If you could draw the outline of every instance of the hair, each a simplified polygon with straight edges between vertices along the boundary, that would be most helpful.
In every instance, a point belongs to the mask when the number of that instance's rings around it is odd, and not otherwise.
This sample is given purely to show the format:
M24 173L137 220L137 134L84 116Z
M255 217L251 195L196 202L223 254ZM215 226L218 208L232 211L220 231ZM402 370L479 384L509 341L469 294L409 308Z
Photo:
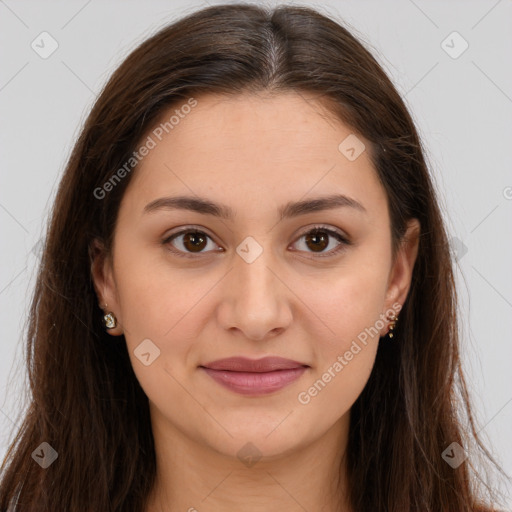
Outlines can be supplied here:
M192 13L162 28L132 51L107 82L89 114L69 158L51 212L29 313L25 351L31 397L20 427L3 461L0 485L0 511L11 509L26 512L65 511L143 512L156 475L156 460L147 398L132 369L124 337L115 338L106 333L91 276L92 240L99 239L110 254L120 202L136 167L99 199L96 194L131 157L142 139L169 108L203 94L286 93L313 93L329 107L329 111L370 142L372 163L388 198L393 254L404 237L407 220L417 218L421 225L419 248L408 296L403 305L392 342L380 342L370 379L351 409L349 439L346 455L349 501L357 512L464 511L486 510L475 482L483 482L470 458L454 469L440 455L453 441L467 448L472 441L484 457L497 465L477 435L461 365L458 333L457 300L451 256L443 220L418 133L403 100L375 58L345 27L312 8L283 5L273 8L240 3L213 6ZM30 456L45 441L58 452L58 460L44 470Z

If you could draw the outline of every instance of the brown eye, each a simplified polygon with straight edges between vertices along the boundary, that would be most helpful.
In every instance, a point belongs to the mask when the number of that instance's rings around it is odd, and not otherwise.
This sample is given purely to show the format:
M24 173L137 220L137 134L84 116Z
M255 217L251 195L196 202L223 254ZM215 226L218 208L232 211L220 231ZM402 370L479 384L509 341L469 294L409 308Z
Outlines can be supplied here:
M206 245L206 241L207 237L203 233L199 232L187 232L183 237L183 244L186 249L192 252L198 251L199 253Z
M312 253L317 253L319 257L327 257L334 256L345 249L351 242L344 236L340 233L331 229L322 227L316 227L302 235L298 240L299 248L300 251Z
M324 250L329 244L329 235L324 232L320 231L312 231L305 236L306 244L315 252L320 252Z
M165 239L162 243L168 246L170 251L179 256L192 257L197 254L198 255L218 250L216 244L212 241L210 236L203 232L196 229L191 229L189 228L173 234Z

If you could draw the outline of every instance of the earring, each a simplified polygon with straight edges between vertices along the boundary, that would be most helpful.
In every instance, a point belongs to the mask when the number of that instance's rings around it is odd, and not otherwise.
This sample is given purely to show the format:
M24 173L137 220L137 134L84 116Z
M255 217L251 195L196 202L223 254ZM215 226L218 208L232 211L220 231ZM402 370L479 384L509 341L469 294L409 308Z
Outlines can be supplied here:
M389 330L387 334L388 334L389 338L393 338L394 334L393 335L393 331L396 325L396 323L398 319L398 315L395 316L395 314L391 314L391 317L388 319L391 321L389 326Z
M117 325L117 320L113 312L108 312L104 314L103 318L103 322L106 328L108 329L112 329L116 327ZM107 305L105 302L105 310L107 310Z

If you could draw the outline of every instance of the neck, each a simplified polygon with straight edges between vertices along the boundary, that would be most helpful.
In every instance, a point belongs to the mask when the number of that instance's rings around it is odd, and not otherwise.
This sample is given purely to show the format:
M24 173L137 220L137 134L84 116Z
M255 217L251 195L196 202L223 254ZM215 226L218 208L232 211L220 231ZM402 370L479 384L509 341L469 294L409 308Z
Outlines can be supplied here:
M231 455L218 452L186 436L166 423L165 429L161 428L162 422L152 423L157 463L157 475L145 512L167 512L178 510L193 512L212 511L239 511L242 505L245 511L257 512L321 510L328 512L351 512L346 499L346 477L344 455L347 443L349 414L346 414L328 431L312 443L304 446L298 446L295 450L270 457L261 456L259 460L249 457L253 453L259 455L256 446L244 443L248 458L239 458L237 454Z

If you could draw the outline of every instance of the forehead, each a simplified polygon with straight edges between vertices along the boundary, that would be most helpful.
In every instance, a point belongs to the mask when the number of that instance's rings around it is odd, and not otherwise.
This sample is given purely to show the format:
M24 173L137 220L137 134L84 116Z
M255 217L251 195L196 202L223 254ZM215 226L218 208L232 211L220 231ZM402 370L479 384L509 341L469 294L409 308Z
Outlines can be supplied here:
M183 115L169 132L163 134L164 138L173 138L175 146L181 146L197 153L214 153L216 148L223 147L223 157L233 154L256 158L259 162L264 163L270 158L282 157L288 162L295 152L297 159L312 151L316 160L324 152L324 159L332 159L333 150L337 150L340 136L344 133L348 134L353 131L334 116L317 97L300 93L258 93L234 95L206 95L196 98L197 104L188 114ZM180 110L180 104L176 104L161 116L158 124L163 125L173 112ZM260 152L264 144L266 152ZM205 139L197 139L205 135Z
M338 192L361 198L361 202L381 202L384 194L369 155L370 143L360 135L356 136L351 128L338 119L314 96L296 93L275 94L205 95L194 97L196 104L191 108L183 108L188 104L186 99L166 110L145 137L151 137L154 146L138 165L127 193L139 195L140 201L147 202L166 193L183 192L213 197L226 204L239 200L234 206L235 211L240 206L250 207L249 200L257 198L260 208L265 205L261 201L267 198L269 207L276 203L282 204L290 199L297 200L307 195ZM355 141L367 148L355 159L351 160L339 148L348 137L356 137Z

